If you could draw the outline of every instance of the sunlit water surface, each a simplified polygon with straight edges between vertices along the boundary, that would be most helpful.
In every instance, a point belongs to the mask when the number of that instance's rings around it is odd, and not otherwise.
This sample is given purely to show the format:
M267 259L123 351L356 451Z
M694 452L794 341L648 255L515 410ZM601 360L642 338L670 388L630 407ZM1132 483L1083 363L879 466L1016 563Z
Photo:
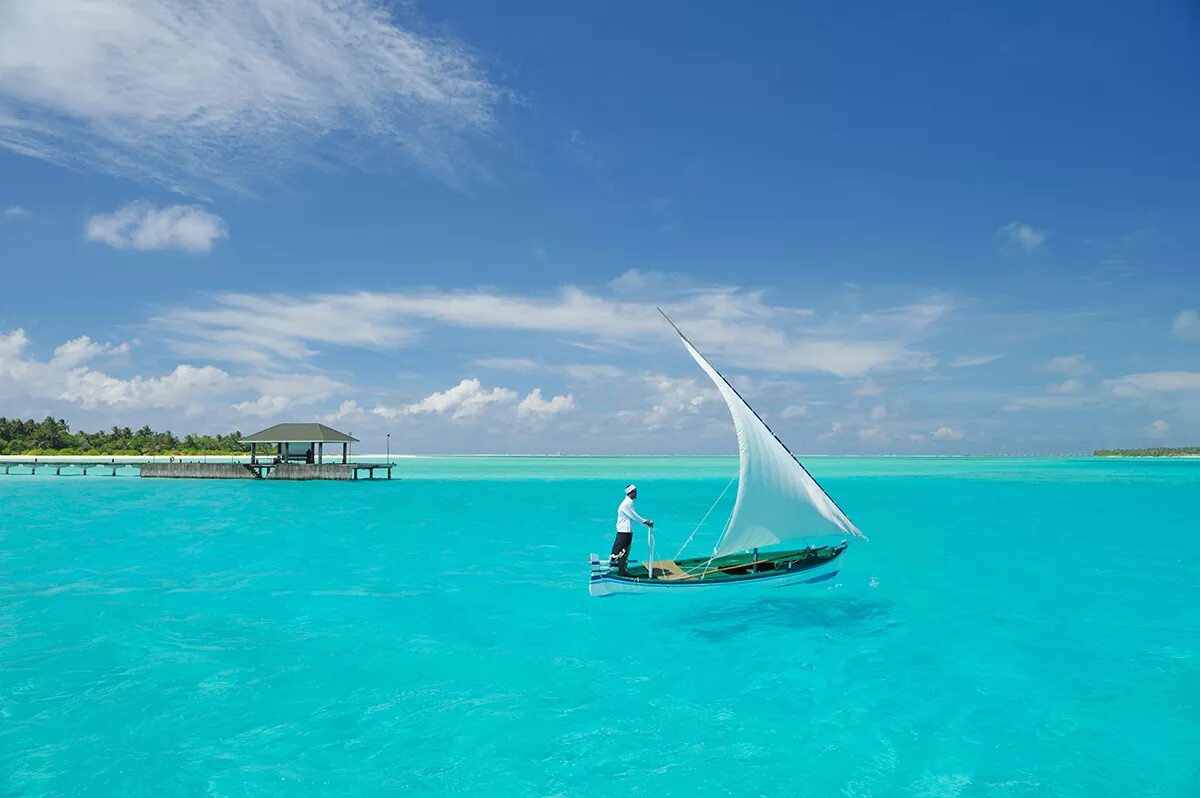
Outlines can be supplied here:
M615 509L627 481L640 484L639 510L657 520L663 550L680 544L737 469L729 458L458 458L401 460L393 482L290 483L0 475L0 795L201 795L447 793L523 795L1197 796L1200 781L1200 461L812 458L807 464L872 541L853 547L838 580L736 602L697 596L588 598L586 556L609 547ZM712 547L733 490L697 535L696 550Z

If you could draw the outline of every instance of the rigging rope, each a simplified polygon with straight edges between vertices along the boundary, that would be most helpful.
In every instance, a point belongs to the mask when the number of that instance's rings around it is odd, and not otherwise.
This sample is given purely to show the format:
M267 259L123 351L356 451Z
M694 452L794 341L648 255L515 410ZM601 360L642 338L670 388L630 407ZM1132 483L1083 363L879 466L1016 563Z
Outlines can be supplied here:
M737 480L736 474L727 484L713 504L708 510L676 554L674 559L678 559L683 552L691 542L695 535L721 500L732 484Z

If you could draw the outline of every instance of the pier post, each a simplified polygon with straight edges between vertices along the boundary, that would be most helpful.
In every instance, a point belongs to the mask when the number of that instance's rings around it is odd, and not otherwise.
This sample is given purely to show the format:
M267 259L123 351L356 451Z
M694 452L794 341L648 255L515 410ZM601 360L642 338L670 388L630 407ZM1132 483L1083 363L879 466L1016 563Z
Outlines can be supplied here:
M56 467L56 476L61 476L61 465L57 466Z

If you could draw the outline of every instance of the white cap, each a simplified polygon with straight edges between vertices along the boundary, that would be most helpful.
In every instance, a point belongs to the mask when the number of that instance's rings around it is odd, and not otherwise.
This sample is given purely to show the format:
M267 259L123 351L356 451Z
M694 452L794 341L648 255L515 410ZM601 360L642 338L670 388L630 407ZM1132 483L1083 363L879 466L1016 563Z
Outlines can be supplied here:
M628 495L637 489L635 484L628 484L625 489L625 494Z

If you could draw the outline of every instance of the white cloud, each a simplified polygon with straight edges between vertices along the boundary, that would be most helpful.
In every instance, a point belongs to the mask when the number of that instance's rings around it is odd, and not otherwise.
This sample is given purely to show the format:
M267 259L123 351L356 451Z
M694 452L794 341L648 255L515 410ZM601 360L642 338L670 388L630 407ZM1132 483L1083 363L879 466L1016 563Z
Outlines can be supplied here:
M381 405L373 408L372 413L385 418L393 418L404 415L434 414L443 415L447 414L453 419L473 418L479 416L487 406L494 404L508 404L516 401L517 395L514 391L501 387L485 390L479 380L474 378L467 378L451 388L444 391L432 393L419 401L400 408L393 408Z
M1038 248L1048 237L1048 233L1037 229L1027 224L1015 221L1000 227L995 236L1009 247L1018 248L1026 252L1031 252Z
M234 375L212 365L179 364L171 372L153 377L137 374L127 378L117 377L92 367L91 363L98 358L124 354L130 351L128 344L97 343L85 335L58 346L49 360L42 361L27 355L28 339L22 329L0 335L0 395L10 401L18 399L37 402L62 401L86 408L178 409L190 413L213 408L230 399L248 397L237 403L236 408L250 414L260 414L274 403L290 406L321 401L345 389L344 385L321 375L265 373Z
M780 412L780 419L786 419L801 418L807 416L809 411L807 405L789 405Z
M860 314L857 323L883 326L909 331L918 331L928 328L945 317L953 308L949 302L936 297L934 300Z
M886 442L891 439L882 429L880 425L875 424L865 427L861 427L858 431L858 436L860 440L867 443L877 444Z
M1004 412L1011 413L1020 412L1032 409L1076 409L1096 404L1096 400L1092 396L1060 394L1058 395L1023 396L1012 399L1000 409Z
M935 440L950 441L960 441L965 437L963 433L948 425L944 425L939 427L931 433L931 437Z
M856 397L869 397L881 395L884 391L882 387L873 380L868 379L861 382L852 389L851 394Z
M1200 391L1200 373L1184 371L1163 371L1131 374L1108 380L1104 383L1114 396L1125 398L1141 397L1147 393L1160 392Z
M880 404L871 408L870 415L871 419L876 420L881 420L888 416L888 410L886 404Z
M32 215L30 211L19 205L14 204L6 207L0 212L0 216L6 219L16 219L27 218Z
M1147 430L1148 434L1155 437L1164 437L1170 432L1170 425L1165 421L1160 419L1151 423Z
M523 373L528 373L545 369L542 363L529 358L497 357L485 357L474 360L475 364L483 368L500 371Z
M975 367L989 364L995 362L1004 356L996 354L995 355L975 356L969 356L956 358L950 361L948 365L955 368L960 368Z
M631 268L612 280L609 285L612 289L621 294L632 295L645 295L651 292L661 291L671 281L678 276L652 271L645 271L635 268ZM691 285L690 279L685 277L678 278L687 285ZM674 287L678 288L678 282Z
M160 209L146 201L135 201L127 204L110 213L97 214L89 217L85 225L85 237L89 240L101 242L118 249L153 250L179 249L191 253L209 252L217 239L227 237L226 225L221 218L195 205L171 205Z
M636 410L622 410L617 415L625 424L649 431L674 430L692 423L689 419L705 409L708 399L716 396L716 391L707 380L702 382L694 378L675 378L663 375L646 375L641 378L653 403L648 411Z
M829 441L839 436L842 432L843 426L840 422L832 422L828 431L816 437L820 441Z
M519 404L517 408L518 417L547 417L570 411L575 408L574 398L571 394L559 395L554 396L550 399L544 399L540 388L534 388Z
M85 362L104 356L121 355L128 353L130 348L129 343L125 342L115 346L110 343L99 343L94 341L87 336L81 336L57 346L53 354L53 362L64 367L73 367Z
M390 13L394 6L377 0L9 0L0 5L0 145L19 153L67 165L145 179L181 190L210 187L242 188L250 175L269 175L314 156L318 143L324 156L362 163L380 151L400 154L427 169L450 178L462 171L464 136L491 129L500 92L480 70L475 55L460 42L415 32Z
M1046 372L1063 376L1076 378L1088 375L1094 372L1094 368L1081 353L1072 355L1053 357L1041 368Z
M1172 334L1177 338L1187 341L1200 341L1200 314L1195 310L1190 309L1179 312L1172 320Z
M331 343L386 347L404 346L419 339L424 327L437 324L481 330L506 330L558 334L577 344L635 349L651 345L675 345L669 330L651 303L612 299L570 286L547 298L510 295L482 291L370 292L292 296L221 295L208 307L175 310L153 321L182 342L184 354L260 364L311 358L318 351L309 344ZM910 347L911 328L897 331L894 318L882 316L879 338L863 336L870 327L857 322L843 327L805 328L805 309L765 304L762 292L731 288L714 288L689 292L672 305L692 340L711 356L737 366L781 372L815 371L856 378L872 372L927 368L933 361L925 354Z
M1083 393L1086 388L1085 383L1081 380L1072 378L1046 386L1046 392L1054 394L1078 394Z
M324 421L331 424L344 419L363 417L366 411L354 400L345 400L340 405L336 411L324 416Z
M254 400L245 401L234 404L233 408L245 415L259 417L273 417L292 407L295 403L293 398L282 396L273 396L263 395Z
M550 364L528 358L485 357L472 361L478 366L494 370L521 373L541 372L560 375L579 381L598 381L619 379L626 375L625 370L610 364L587 364L583 363L563 364Z
M603 381L619 379L626 375L625 369L609 364L567 364L548 367L548 371L579 381Z
M64 388L57 398L78 403L87 409L102 405L138 408L198 408L205 398L226 392L232 388L230 376L221 369L211 366L198 367L180 364L171 372L163 376L146 378L138 375L128 379L119 379L98 371L84 368L74 369L67 373Z

